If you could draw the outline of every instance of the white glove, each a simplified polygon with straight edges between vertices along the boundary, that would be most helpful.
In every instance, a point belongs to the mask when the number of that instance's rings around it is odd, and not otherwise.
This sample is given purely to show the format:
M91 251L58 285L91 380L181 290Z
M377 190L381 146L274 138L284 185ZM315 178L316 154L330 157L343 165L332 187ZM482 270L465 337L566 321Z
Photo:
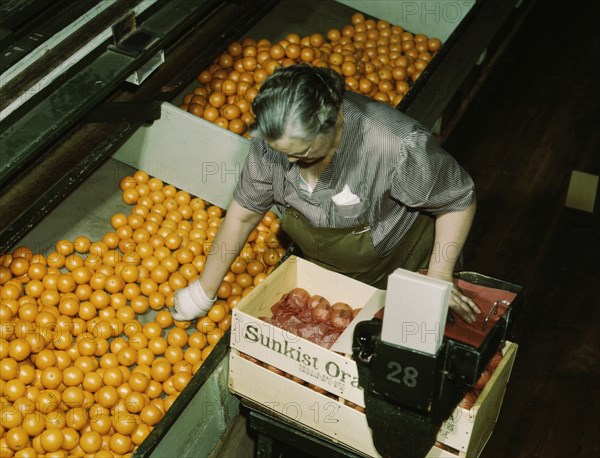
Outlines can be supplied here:
M210 310L215 302L216 298L212 299L208 298L201 285L198 279L186 287L176 291L174 297L174 306L171 310L173 318L178 321L188 321L206 315Z

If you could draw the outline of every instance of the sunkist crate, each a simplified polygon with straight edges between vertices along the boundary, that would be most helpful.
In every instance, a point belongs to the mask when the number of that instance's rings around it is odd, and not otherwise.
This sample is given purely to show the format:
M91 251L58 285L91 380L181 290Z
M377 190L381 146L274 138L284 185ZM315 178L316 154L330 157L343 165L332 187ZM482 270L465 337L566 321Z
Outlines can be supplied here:
M358 387L356 363L348 355L351 351L352 332L356 322L368 319L383 306L385 299L384 292L296 257L290 257L234 309L232 322L229 385L232 392L258 403L288 419L368 456L379 456L373 444L365 414L346 404L344 399L364 407L363 391ZM326 349L269 324L258 317L271 317L270 307L294 287L304 288L311 294L320 294L332 302L343 301L355 308L364 307L331 350ZM455 450L456 454L434 447L428 456L478 456L491 434L499 412L518 346L508 341L503 349L504 356L476 403L470 410L458 407L441 428L437 440ZM303 385L269 370L241 356L240 352L250 356L310 383L318 386L337 396L336 398L321 394Z

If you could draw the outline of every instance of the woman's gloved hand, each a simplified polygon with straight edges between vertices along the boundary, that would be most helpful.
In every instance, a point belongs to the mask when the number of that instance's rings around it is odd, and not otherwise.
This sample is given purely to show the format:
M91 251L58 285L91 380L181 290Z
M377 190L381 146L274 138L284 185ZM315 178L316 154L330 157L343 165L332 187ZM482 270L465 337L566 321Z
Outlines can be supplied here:
M209 312L217 298L209 299L205 293L199 280L196 280L186 287L176 291L174 297L174 306L171 310L173 318L178 321L187 321L204 316Z

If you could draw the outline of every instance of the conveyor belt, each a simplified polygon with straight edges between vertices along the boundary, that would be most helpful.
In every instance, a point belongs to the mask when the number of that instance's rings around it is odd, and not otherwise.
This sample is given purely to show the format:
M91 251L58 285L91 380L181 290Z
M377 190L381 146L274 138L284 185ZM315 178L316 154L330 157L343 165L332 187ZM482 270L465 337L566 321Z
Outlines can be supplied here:
M44 154L23 163L23 169L5 182L0 193L0 213L2 220L0 231L0 253L7 250L27 233L36 223L84 180L122 144L143 123L138 120L113 122L79 123L74 119L75 124L64 132L58 142L45 149L39 149ZM166 52L167 56L166 62L135 91L122 87L106 97L105 102L135 103L172 100L197 74L199 69L203 68L226 47L232 39L239 37L271 9L278 0L264 0L253 4L253 8L242 8L234 2L223 3L216 13L207 15L194 22L179 36L172 39ZM0 154L4 154L5 138L0 138L2 145Z
M93 8L103 0L99 0L80 2L74 2L67 0L56 1L46 0L39 0L28 2L9 2L6 6L7 12L3 9L0 15L0 26L5 32L0 39L0 54L3 58L0 62L0 74L4 72L20 60L26 57L29 53L86 12ZM11 3L19 4L20 8L11 8Z
M0 123L0 140L3 146L0 152L0 188L5 187L9 180L13 177L94 106L111 94L126 78L167 44L170 37L180 35L196 23L201 22L214 11L217 0L199 3L182 0L173 0L142 24L156 35L156 40L136 56L131 56L104 48L101 53L78 72L60 79L50 93L36 103L24 110L19 110ZM114 17L111 13L104 21L112 19L114 24ZM136 1L125 2L130 8Z

